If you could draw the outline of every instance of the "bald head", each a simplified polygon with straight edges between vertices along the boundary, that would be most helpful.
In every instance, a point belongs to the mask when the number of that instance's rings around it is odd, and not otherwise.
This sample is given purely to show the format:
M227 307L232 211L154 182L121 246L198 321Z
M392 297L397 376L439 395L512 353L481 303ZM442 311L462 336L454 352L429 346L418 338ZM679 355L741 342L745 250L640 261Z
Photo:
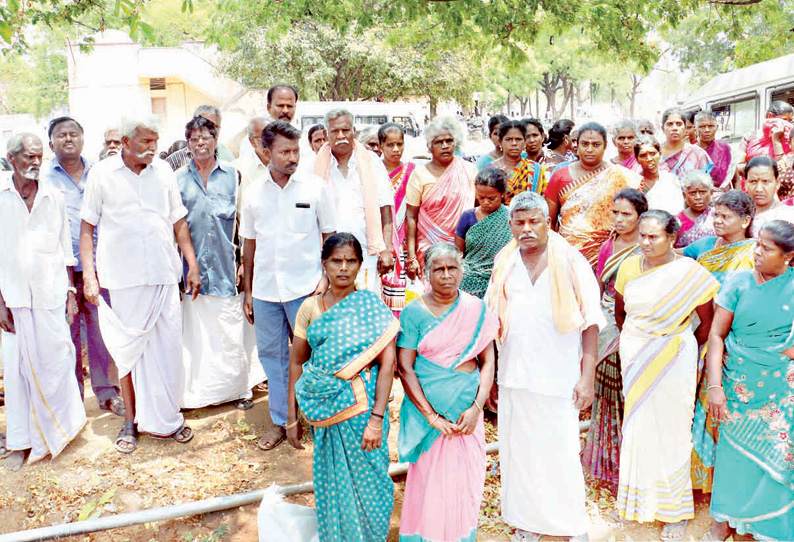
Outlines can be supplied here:
M262 141L262 132L270 119L263 116L258 116L251 118L247 126L247 133L249 142L254 149L258 157L265 163L264 156L264 149Z
M7 149L7 158L13 169L15 178L21 180L38 180L43 156L43 147L41 139L33 133L20 133L14 135L9 139Z

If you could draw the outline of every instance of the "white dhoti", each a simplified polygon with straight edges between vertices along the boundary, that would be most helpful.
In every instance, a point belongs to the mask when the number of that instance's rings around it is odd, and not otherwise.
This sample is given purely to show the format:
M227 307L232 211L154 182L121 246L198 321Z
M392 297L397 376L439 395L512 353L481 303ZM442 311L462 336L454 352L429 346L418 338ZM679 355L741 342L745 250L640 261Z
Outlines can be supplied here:
M364 255L364 260L356 278L356 285L359 290L368 290L380 295L381 291L381 281L377 269L378 255L371 256L365 252Z
M578 410L574 407L571 398L551 397L525 390L499 386L499 424L502 516L507 523L522 530L553 536L576 536L587 532L588 518L585 506L585 485L579 454Z
M178 430L185 422L180 410L184 385L184 369L182 363L182 319L178 288L176 284L144 286L110 290L112 309L101 299L99 309L100 327L104 341L117 366L120 379L131 373L135 394L136 421L140 431L157 436L169 436Z
M187 295L183 300L183 363L185 371L185 385L182 403L183 408L197 408L252 396L251 388L266 378L257 357L251 357L245 343L245 322L240 295L230 298L200 295L194 301Z
M4 368L6 413L7 417L7 447L11 450L24 450L30 448L29 462L37 461L49 454L54 458L75 438L86 422L86 414L74 372L75 351L65 316L65 305L53 310L20 308L12 308L16 334L2 333L2 357Z

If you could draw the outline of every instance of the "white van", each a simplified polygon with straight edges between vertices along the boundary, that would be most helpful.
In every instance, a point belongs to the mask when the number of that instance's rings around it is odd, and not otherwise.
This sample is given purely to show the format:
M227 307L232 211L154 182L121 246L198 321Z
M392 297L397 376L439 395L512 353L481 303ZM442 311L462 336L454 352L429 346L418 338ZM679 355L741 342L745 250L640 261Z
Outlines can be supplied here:
M350 111L355 117L354 124L358 126L365 125L380 125L390 121L403 126L408 136L418 136L421 132L420 124L417 119L422 117L422 112L425 108L424 104L396 102L392 103L376 102L335 102L331 101L317 102L306 102L300 101L297 106L298 119L300 129L305 132L311 125L322 124L326 113L332 109L344 108Z

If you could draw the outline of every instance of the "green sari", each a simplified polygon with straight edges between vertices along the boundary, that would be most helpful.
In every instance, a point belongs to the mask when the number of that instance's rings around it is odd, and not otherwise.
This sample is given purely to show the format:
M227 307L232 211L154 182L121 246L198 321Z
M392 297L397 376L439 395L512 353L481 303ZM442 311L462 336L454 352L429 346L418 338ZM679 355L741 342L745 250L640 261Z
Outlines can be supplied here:
M716 303L734 314L731 330L725 342L723 384L728 403L728 419L721 424L718 444L710 515L719 521L726 521L741 534L750 533L757 539L794 540L794 362L781 352L794 346L794 270L789 269L785 274L758 285L752 271L738 271L723 285Z
M464 276L459 289L482 299L487 289L492 274L495 256L513 237L509 225L509 213L506 206L502 205L499 209L479 221L466 232L465 243Z

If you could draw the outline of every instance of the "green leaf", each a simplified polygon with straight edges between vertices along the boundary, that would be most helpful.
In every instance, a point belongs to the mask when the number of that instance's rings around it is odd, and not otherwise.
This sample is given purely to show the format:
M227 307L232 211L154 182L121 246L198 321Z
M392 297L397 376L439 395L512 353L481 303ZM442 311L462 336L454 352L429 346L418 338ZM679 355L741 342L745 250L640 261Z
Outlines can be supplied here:
M83 521L87 520L97 507L97 502L92 499L84 504L78 516L77 521Z
M240 437L244 440L254 440L258 438L257 435L250 434Z
M102 496L98 502L98 506L102 506L108 503L112 500L116 493L117 487L114 486L106 491Z
M0 35L6 43L12 43L13 39L13 29L6 21L0 20Z

